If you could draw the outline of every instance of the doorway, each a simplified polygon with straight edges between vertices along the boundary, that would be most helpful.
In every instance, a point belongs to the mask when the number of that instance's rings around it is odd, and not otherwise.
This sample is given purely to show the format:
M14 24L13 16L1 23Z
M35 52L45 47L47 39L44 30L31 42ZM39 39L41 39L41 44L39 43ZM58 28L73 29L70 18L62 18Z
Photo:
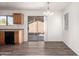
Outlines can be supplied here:
M42 16L28 16L28 41L44 41L44 17Z

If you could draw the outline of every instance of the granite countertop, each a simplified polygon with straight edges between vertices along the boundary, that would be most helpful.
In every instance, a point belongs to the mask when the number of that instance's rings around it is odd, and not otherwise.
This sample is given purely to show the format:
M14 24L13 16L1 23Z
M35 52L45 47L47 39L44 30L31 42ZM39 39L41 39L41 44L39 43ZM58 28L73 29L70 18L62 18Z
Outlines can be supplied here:
M21 30L25 30L23 29L0 29L0 31L14 31Z

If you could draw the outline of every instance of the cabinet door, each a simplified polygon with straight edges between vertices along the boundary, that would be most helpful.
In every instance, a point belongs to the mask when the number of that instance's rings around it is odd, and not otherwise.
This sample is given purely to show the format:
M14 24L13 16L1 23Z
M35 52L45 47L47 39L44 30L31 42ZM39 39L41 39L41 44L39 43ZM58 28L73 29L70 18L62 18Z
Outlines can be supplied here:
M15 31L14 34L14 42L15 44L19 44L19 31Z
M5 32L4 31L0 31L0 44L3 44L4 46L5 42Z
M14 13L13 16L14 24L23 24L23 20L25 20L23 18L23 14L19 13Z
M23 43L24 39L24 31L23 30L19 30L19 42L20 44Z

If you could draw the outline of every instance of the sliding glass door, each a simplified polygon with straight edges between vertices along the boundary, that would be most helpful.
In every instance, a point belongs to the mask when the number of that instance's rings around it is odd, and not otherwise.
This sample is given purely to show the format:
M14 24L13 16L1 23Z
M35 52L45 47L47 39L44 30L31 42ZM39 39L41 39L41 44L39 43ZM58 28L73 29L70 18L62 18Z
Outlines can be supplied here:
M44 39L44 17L42 16L28 16L28 40L31 41L43 41Z

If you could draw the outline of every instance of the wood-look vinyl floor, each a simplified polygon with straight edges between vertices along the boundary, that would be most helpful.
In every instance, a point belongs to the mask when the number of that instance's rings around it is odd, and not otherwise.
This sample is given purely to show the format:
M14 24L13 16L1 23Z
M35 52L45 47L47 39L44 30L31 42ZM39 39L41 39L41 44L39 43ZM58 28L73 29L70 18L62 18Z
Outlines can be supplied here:
M34 42L24 42L23 44L19 45L3 45L5 46L0 45L0 55L3 56L30 56L28 55L34 56L38 56L36 55L43 56L48 56L46 55L51 56L77 56L75 53L62 42L46 42L40 41L36 41Z

